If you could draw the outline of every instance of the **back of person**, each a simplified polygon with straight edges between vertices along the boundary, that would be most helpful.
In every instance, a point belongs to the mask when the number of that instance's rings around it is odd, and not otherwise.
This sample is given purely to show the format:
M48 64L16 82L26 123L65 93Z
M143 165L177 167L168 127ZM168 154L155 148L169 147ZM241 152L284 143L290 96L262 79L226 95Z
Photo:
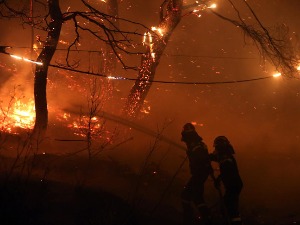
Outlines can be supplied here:
M187 155L189 160L189 164L191 175L196 176L202 177L206 180L211 171L211 168L209 156L207 147L205 143L201 141L199 141L193 146L189 147L187 151Z
M219 162L220 168L220 173L221 179L223 183L226 190L233 190L231 189L237 190L241 190L243 185L238 169L237 164L235 158L231 155L223 155Z
M190 123L185 124L181 133L182 136L181 140L186 143L187 149L186 153L189 160L189 164L191 176L184 187L181 196L183 212L184 225L192 225L197 224L208 225L210 221L210 217L208 208L205 202L204 195L204 184L208 177L211 171L210 161L207 147L206 145L196 131L194 126ZM198 210L195 213L195 208Z

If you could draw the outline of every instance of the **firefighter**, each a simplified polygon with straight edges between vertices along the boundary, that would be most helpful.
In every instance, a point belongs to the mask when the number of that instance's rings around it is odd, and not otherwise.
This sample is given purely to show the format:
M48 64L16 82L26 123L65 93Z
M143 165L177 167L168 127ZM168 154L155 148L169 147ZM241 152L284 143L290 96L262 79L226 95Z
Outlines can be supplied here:
M212 172L208 150L206 145L196 131L194 126L190 123L186 123L183 127L181 134L182 136L181 141L185 142L187 149L186 153L189 161L189 165L191 177L186 184L181 194L182 205L183 209L184 225L197 224L205 225L210 224L210 220L209 211L204 199L204 185L208 177ZM194 208L196 208L197 214L194 213Z
M239 212L239 196L243 186L243 183L239 174L239 173L236 161L233 155L235 152L231 144L228 139L224 136L217 136L214 141L214 153L210 154L210 158L212 161L216 161L219 165L220 170L220 174L215 181L215 187L220 189L220 184L222 181L225 191L223 198L224 203L229 220L231 225L241 225L242 223L241 218Z

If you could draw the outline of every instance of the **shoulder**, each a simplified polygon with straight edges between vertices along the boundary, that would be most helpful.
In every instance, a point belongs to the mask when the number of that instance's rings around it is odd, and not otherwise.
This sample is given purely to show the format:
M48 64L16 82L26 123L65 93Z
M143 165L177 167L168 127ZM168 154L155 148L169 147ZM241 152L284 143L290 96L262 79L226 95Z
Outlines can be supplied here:
M204 142L200 142L196 144L196 145L191 148L191 151L196 151L207 150L207 146Z
M231 164L235 164L236 162L233 156L231 155L223 157L220 161L220 163L225 164L229 164L227 165Z

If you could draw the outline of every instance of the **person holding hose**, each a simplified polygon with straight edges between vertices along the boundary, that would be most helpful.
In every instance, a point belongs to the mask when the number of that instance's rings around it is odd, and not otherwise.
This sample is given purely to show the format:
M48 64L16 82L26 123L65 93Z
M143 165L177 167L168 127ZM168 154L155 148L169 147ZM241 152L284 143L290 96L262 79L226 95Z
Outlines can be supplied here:
M239 173L237 163L233 155L235 152L231 144L228 139L224 136L217 136L214 141L214 153L209 154L211 161L215 161L219 164L220 174L215 180L215 187L220 190L220 185L222 181L225 191L223 198L224 203L226 211L229 218L229 224L234 225L242 225L242 222L239 211L239 199L240 193L243 187L243 183Z
M183 127L181 134L181 141L185 142L187 148L186 152L189 163L190 172L191 176L184 188L181 194L182 205L183 209L183 213L184 225L207 225L211 224L210 221L210 214L207 206L204 199L204 185L209 175L213 173L207 147L206 145L196 131L194 125L190 123L186 123ZM197 211L195 216L194 209L195 207Z

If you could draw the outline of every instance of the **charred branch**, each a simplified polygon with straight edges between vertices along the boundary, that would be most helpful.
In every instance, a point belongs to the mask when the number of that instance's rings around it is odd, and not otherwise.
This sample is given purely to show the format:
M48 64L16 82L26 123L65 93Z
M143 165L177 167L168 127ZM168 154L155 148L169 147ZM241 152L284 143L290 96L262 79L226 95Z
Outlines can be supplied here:
M29 12L30 10L24 6L23 6L19 4L15 5L11 5L6 1L1 1L0 4L0 18L13 19L20 19L22 23L36 28L38 29L42 29L40 26L42 25L44 21L43 17L39 16L34 16ZM43 6L46 11L46 7L47 8L46 4L36 0L35 2Z
M104 74L108 74L109 75L115 74L116 70L117 62L118 58L116 57L115 52L111 49L109 45L106 45L104 56L106 60L104 60L103 71ZM119 30L120 29L119 25L119 21L116 19L119 17L118 6L118 0L109 0L106 2L107 8L107 13L116 18L109 21L109 22L107 26L111 29L115 27L115 28ZM119 38L119 36L120 35L116 34L116 38Z
M142 52L126 50L134 46L131 39L129 39L127 35L136 36L144 36L138 32L132 31L121 30L114 27L110 28L105 25L103 21L107 21L107 17L103 17L102 13L98 12L96 16L93 12L88 13L76 12L73 13L69 13L64 17L64 21L72 19L74 26L76 35L73 42L69 45L68 50L69 50L66 59L68 67L70 65L68 61L71 48L75 46L79 43L80 35L80 30L87 32L98 40L99 40L107 44L119 61L123 66L123 68L129 68L120 56L119 52L122 52L126 54L142 54ZM91 26L84 27L78 23L78 19L83 19L89 22ZM120 34L123 39L117 38ZM90 28L93 25L95 25L95 29ZM100 29L104 32L102 33L98 30Z
M156 69L160 61L160 59L166 47L166 45L173 31L181 20L181 15L183 0L169 0L168 3L165 16L163 18L158 27L164 30L163 35L158 34L153 43L149 43L149 46L146 53L142 56L141 63L138 76L136 81L134 85L131 89L130 93L125 104L124 110L127 116L135 117L139 112L143 105L145 99L150 89L155 75Z
M89 10L89 12L70 12L64 13L64 21L73 20L74 24L75 32L76 37L75 37L73 42L69 45L68 49L69 51L67 55L66 61L68 66L70 66L68 60L71 48L75 46L79 42L80 34L80 30L88 33L100 41L106 43L107 49L106 51L109 52L110 58L114 56L114 59L120 62L125 69L136 69L136 67L131 67L126 64L121 56L121 53L130 54L142 54L142 52L135 50L136 45L133 40L133 37L143 36L143 34L135 31L121 30L118 25L119 21L122 21L149 31L151 30L142 24L133 21L118 17L116 10L117 4L116 0L111 0L115 12L113 16L102 12L93 7L92 5L83 0L82 2ZM78 19L82 19L89 22L89 26L85 27L77 23ZM91 28L94 26L94 29Z
M254 43L260 52L263 59L269 59L276 68L277 70L281 72L283 76L288 77L294 77L297 73L297 69L296 69L299 58L294 51L291 43L288 36L288 30L286 26L277 27L275 32L271 35L270 31L273 30L265 28L249 4L244 0L243 0L258 24L258 28L252 25L246 24L242 18L239 11L232 1L228 0L236 12L239 20L235 20L224 16L214 11L211 11L220 18L229 22L239 28L243 31L245 36L249 37Z
M160 22L162 22L164 18L164 9L168 1L169 0L163 0L165 1L161 4L160 9Z

